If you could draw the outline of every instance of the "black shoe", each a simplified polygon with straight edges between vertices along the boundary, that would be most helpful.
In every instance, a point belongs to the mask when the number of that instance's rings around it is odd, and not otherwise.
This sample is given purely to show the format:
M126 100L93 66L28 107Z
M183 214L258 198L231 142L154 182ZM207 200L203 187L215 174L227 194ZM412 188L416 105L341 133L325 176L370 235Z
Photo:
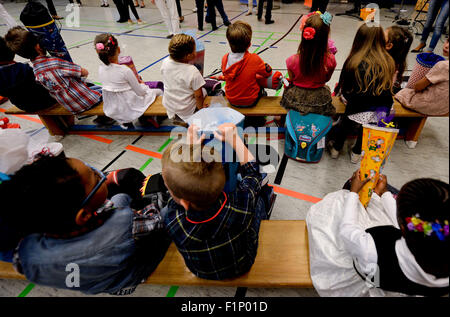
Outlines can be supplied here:
M129 20L122 20L120 19L115 22L119 23L125 23Z
M105 7L105 5L103 4L101 4L101 7Z
M225 24L223 25L227 26L231 25L231 22L229 21L227 21L223 23Z
M201 27L198 28L199 31L203 31L203 27L199 28Z
M174 35L175 34L171 34L165 37L168 39L171 39Z
M97 118L93 120L97 125L104 126L109 126L113 125L116 121L113 119L106 116L97 116Z
M272 20L267 20L266 19L265 24L272 24L276 21Z
M104 5L104 7L109 7L109 4L105 4L107 5Z
M258 21L262 21L262 17L258 16L257 19Z
M216 26L214 27L212 27L212 31L214 31L218 29L218 27Z

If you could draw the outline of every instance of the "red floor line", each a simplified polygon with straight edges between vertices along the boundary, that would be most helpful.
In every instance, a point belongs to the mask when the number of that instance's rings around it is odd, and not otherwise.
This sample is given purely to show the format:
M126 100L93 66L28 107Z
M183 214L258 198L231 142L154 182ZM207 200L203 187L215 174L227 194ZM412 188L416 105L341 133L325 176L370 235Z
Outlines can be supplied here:
M124 149L128 150L146 155L159 159L161 159L163 154L155 152L137 147L132 145L129 145Z
M96 135L86 135L80 134L80 136L94 140L100 142L108 144L111 144L114 140L109 139Z
M295 198L313 203L316 203L320 201L322 199L320 198L304 194L294 191L280 187L276 185L269 185L272 186L275 192L281 194L289 196Z
M30 121L37 123L42 124L42 121L40 119L32 117L25 115L11 115L17 117ZM0 108L0 112L6 112L6 109L2 108Z

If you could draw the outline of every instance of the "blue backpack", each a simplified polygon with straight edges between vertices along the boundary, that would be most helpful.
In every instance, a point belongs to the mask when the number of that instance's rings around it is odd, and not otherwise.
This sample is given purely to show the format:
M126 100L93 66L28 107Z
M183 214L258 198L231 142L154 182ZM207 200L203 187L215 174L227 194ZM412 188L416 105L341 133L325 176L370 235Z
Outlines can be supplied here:
M332 126L332 118L325 116L311 113L306 115L303 115L296 111L290 110L287 115L286 120L285 147L285 154L291 158L303 162L317 163L321 159L325 145L325 137L331 128Z

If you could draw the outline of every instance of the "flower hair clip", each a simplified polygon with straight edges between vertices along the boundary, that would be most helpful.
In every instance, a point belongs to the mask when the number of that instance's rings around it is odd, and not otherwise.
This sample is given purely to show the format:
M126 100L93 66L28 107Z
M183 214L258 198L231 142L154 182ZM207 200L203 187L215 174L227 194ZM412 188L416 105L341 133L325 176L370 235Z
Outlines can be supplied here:
M420 219L418 213L414 216L405 218L407 223L407 227L409 231L419 232L423 232L425 235L430 236L434 231L439 240L443 241L449 234L449 224L448 220L444 220L444 226L441 225L439 221L433 222L424 221Z
M104 44L102 43L97 43L95 46L97 51L100 51L105 49Z
M322 19L323 23L324 23L328 26L330 26L331 23L333 18L331 14L328 12L324 12L326 13L320 14L320 18Z
M313 27L308 27L303 30L303 34L302 35L304 39L309 40L313 39L315 35L316 31Z

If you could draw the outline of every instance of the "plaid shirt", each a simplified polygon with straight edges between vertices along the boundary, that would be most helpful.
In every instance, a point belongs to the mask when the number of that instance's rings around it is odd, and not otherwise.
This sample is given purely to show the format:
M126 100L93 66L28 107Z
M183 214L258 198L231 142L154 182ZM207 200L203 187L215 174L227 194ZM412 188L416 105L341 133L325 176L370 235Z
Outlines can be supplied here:
M33 62L33 69L37 82L41 83L57 101L73 114L77 114L89 109L101 100L101 93L91 90L87 86L81 79L81 67L73 63L54 57L38 56Z
M193 273L202 278L218 280L235 277L246 273L251 267L256 256L258 241L258 233L252 226L254 221L257 201L257 196L261 189L262 176L259 171L259 165L254 161L241 166L241 174L243 178L234 192L227 194L223 193L217 202L208 210L200 212L190 210L187 212L172 199L169 201L167 213L164 217L164 223L169 234L184 258L186 265ZM212 217L217 213L224 203L225 196L227 200L219 214L213 220L199 224L188 222L187 217L192 221L196 222L203 221Z

